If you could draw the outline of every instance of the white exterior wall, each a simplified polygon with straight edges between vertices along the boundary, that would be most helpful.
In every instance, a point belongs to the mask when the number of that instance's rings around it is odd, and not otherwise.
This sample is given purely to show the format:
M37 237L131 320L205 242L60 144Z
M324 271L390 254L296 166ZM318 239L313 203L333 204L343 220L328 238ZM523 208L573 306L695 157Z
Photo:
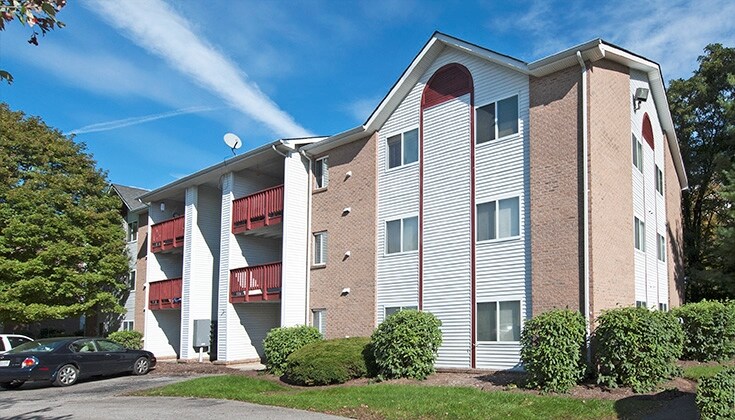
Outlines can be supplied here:
M134 321L136 308L135 304L136 292L134 282L132 288L129 292L124 305L126 312L123 319L125 321ZM132 241L127 241L127 250L129 257L129 272L136 270L137 256L137 248L138 244L137 239ZM128 239L130 234L128 222L129 223L138 221L138 214L136 213L128 212L125 222L124 230ZM119 329L122 329L123 326L121 322Z

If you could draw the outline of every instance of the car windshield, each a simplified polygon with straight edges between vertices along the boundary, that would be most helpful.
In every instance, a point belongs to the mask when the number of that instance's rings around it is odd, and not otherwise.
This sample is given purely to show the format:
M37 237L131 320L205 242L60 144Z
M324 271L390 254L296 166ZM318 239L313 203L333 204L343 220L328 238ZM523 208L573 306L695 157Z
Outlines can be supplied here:
M61 346L65 342L69 339L42 339L40 340L35 340L24 343L14 348L7 352L7 354L13 354L35 352L49 352L53 351Z

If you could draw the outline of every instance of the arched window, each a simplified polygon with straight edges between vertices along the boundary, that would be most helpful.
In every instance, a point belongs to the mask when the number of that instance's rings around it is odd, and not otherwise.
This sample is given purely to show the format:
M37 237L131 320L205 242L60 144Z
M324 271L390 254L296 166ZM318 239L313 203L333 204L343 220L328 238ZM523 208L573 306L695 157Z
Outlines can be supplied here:
M452 63L444 66L437 70L432 76L428 82L423 94L421 105L423 109L436 105L461 96L472 91L472 78L468 69L460 64L456 63Z
M654 149L654 138L652 125L648 113L644 113L642 127L642 136L651 148Z

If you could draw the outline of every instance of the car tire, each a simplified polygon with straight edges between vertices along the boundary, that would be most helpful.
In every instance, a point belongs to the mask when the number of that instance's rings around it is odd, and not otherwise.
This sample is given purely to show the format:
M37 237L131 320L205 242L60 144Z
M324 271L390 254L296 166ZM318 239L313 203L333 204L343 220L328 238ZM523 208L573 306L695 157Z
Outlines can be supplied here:
M139 357L134 363L132 373L135 375L144 375L149 372L150 368L150 362L147 357Z
M55 379L53 383L54 385L63 387L68 386L74 385L77 381L79 377L79 369L73 365L69 364L64 365L57 371Z
M8 390L13 390L18 388L22 386L25 382L26 381L14 380L16 381L4 382L0 382L0 388L2 388Z

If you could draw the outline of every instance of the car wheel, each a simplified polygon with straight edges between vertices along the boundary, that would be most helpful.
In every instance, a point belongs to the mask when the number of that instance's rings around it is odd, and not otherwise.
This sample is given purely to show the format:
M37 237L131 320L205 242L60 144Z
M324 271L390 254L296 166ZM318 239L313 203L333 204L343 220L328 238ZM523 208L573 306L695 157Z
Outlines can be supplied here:
M133 366L133 374L136 375L143 375L147 373L150 369L150 363L147 357L139 357L135 362Z
M22 386L25 382L26 381L14 380L16 381L6 382L0 382L0 388L11 390L16 389Z
M57 371L56 377L54 381L54 385L59 386L70 386L76 383L78 379L79 375L79 369L73 365L69 364L63 366Z

